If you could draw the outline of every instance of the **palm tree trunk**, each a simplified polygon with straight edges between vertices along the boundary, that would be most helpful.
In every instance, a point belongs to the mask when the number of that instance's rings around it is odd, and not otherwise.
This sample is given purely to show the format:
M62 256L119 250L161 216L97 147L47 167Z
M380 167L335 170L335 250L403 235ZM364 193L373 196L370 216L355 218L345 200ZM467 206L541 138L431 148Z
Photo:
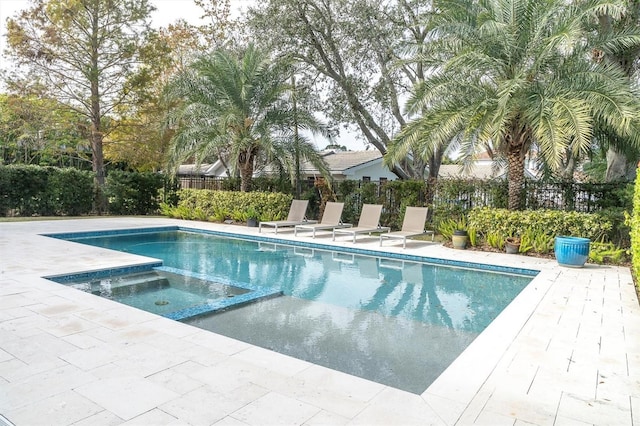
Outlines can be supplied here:
M434 202L438 179L439 171L444 153L443 148L439 147L428 159L429 164L428 169L430 170L426 180L425 205L432 206ZM433 210L431 207L428 211L428 218L430 221L433 215ZM422 176L424 173L423 169Z
M252 149L248 149L240 153L238 162L241 180L240 191L243 192L247 192L251 191L252 177L254 170L254 162L255 154Z
M508 168L507 172L508 186L508 210L522 210L523 204L525 157L531 144L532 136L532 130L518 118L511 120L509 132L503 137L502 146L506 148L507 164Z
M524 188L524 158L521 153L521 150L519 146L514 146L509 148L507 156L508 166L507 176L508 182L508 210L521 210L521 201Z

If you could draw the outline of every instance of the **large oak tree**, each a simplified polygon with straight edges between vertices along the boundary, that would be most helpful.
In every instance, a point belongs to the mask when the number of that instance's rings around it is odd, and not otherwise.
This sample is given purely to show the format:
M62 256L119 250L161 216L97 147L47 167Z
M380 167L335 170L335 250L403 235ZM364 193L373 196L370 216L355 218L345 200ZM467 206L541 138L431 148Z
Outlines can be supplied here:
M336 125L354 127L366 142L385 154L392 138L406 124L407 116L402 110L402 104L410 87L424 78L425 64L417 62L402 62L406 58L427 48L430 18L432 11L429 1L415 0L270 0L257 3L250 11L248 22L255 39L267 44L269 49L291 57L305 65L316 88L322 110ZM402 178L423 178L426 162L429 166L429 175L436 178L443 152L438 150L424 156L417 152L392 166L394 173Z

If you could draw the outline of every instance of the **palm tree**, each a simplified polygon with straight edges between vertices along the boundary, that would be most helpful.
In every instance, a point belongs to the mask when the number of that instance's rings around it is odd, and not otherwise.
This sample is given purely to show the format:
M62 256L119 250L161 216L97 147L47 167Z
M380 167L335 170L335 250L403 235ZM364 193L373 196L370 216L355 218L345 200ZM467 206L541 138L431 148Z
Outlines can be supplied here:
M606 123L614 133L638 140L636 118L640 113L640 107L628 79L615 63L592 60L593 44L589 42L588 25L593 25L600 14L606 13L613 16L622 13L624 7L616 0L597 0L569 2L562 0L447 0L433 2L440 21L432 35L437 48L431 49L447 56L444 62L436 64L427 78L415 86L406 106L414 118L397 136L385 159L390 165L398 161L411 149L427 154L452 142L469 165L478 149L489 149L507 164L510 210L519 208L523 188L525 156L534 148L540 160L552 169L558 168L566 152L583 153L590 149L595 122ZM602 46L614 44L621 45L637 43L638 36L611 34L609 38L599 40Z
M602 129L601 148L606 154L606 172L604 178L607 183L619 180L633 180L636 176L636 165L640 156L637 147L632 146L625 140L621 140L615 135L610 135L606 128ZM602 16L599 20L598 32L605 33L612 31L640 31L640 5L637 0L624 0L626 10L621 19L615 20L608 16ZM640 63L640 43L630 46L617 46L616 48L601 52L609 60L618 63L628 77L632 79L637 79Z
M170 113L168 125L176 129L171 145L169 162L174 168L188 158L195 158L198 163L209 157L228 159L232 168L240 172L242 191L249 191L257 160L276 163L278 169L289 171L296 155L314 164L318 169L326 172L326 166L312 144L297 133L296 129L319 132L324 129L308 110L292 107L289 94L291 87L288 83L293 71L291 64L285 61L273 61L263 52L250 45L240 56L224 49L217 50L198 59L167 86L167 98L178 102L179 106Z

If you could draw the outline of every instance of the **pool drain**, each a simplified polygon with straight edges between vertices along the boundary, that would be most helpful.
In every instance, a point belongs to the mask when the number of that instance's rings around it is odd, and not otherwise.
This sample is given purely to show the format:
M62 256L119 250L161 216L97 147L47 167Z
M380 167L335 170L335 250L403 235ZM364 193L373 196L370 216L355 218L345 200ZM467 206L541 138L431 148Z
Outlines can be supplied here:
M159 300L155 302L155 305L161 306L168 305L169 303L169 301L163 300Z

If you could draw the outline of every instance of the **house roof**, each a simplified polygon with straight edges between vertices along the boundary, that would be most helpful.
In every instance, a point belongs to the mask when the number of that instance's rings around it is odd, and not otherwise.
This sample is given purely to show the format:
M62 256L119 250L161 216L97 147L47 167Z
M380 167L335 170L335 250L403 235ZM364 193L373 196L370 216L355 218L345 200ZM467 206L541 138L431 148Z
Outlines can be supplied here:
M460 165L441 165L438 174L439 178L477 179L481 180L499 178L506 178L507 170L503 167L502 167L495 171L492 164L482 163L477 163L472 166L470 170L464 171ZM525 177L533 179L537 179L536 175L530 170L525 167Z
M382 161L382 155L378 150L362 151L323 151L320 153L327 164L328 168L332 174L343 174L348 175L361 168ZM320 173L310 162L304 162L301 166L301 171L308 174Z
M332 175L351 175L358 170L373 164L382 163L382 155L378 150L360 151L338 151L329 150L319 152L327 164L329 170ZM203 175L207 176L216 175L220 175L224 170L220 162L216 161L215 163L209 164L210 163L202 164L198 167L194 164L184 164L179 166L178 175ZM308 161L304 161L301 165L301 172L308 175L315 175L320 174L319 170ZM263 172L269 174L273 170L268 166L263 169Z
M356 151L338 151L328 150L319 152L327 164L329 170L332 175L352 175L358 170L371 165L380 163L382 168L382 155L378 150ZM439 171L439 178L476 179L482 180L506 177L506 171L504 167L497 170L493 170L493 165L484 161L479 161L471 167L469 171L464 171L460 165L441 165ZM223 176L224 168L219 160L214 163L204 163L197 168L195 164L184 164L179 166L178 175ZM319 170L308 161L304 161L301 165L301 173L308 175L320 175ZM525 167L525 176L536 180L536 173ZM266 167L263 172L269 174L270 168Z
M195 164L184 164L179 166L177 175L199 175L212 176L218 174L216 173L221 165L219 161L214 162L216 163L203 163L198 166Z
M502 176L506 173L506 169L502 168L496 172L493 169L493 164L474 164L470 170L464 171L460 165L441 165L438 174L440 178L454 178L477 179L490 179Z

